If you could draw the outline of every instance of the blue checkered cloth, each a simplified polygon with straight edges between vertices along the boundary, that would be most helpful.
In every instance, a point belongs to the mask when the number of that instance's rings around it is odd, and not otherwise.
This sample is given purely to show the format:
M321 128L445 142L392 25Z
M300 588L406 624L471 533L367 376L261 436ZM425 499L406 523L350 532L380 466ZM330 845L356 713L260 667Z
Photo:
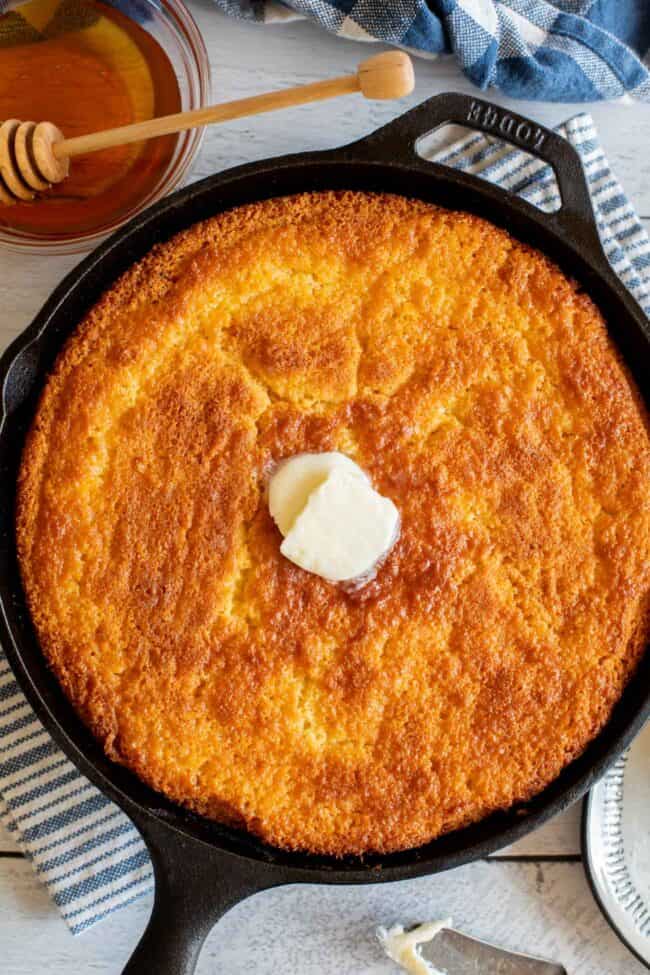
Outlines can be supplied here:
M579 102L617 99L627 96L650 102L650 70L642 59L650 51L650 0L446 0L285 0L214 0L227 14L266 23L298 16L309 18L337 35L354 40L378 41L403 47L424 57L453 52L466 75L481 89L496 87L512 97L550 101Z
M151 866L141 838L126 816L76 770L42 727L19 688L0 649L0 818L30 859L73 932L80 932L116 909L125 905L152 888ZM603 243L612 267L650 315L650 244L645 231L612 172L601 148L591 117L581 113L558 130L578 149L586 170ZM475 133L437 152L434 158L465 171L481 175L546 210L557 209L560 201L553 175L546 165L483 135Z

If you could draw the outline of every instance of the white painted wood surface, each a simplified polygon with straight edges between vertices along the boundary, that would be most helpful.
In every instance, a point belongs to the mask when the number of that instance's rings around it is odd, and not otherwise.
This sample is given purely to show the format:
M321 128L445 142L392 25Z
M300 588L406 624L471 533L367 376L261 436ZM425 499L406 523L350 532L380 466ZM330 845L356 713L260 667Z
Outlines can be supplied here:
M451 912L458 924L478 935L515 947L545 954L564 962L570 975L640 975L645 970L612 935L590 896L580 863L543 859L574 857L579 851L579 808L575 807L493 860L476 863L436 877L371 888L288 888L259 895L234 909L213 931L200 962L199 975L220 970L234 975L251 971L281 975L300 971L316 975L393 971L378 953L370 932L377 923L396 921L412 922ZM144 900L123 910L80 938L73 939L12 839L0 827L0 971L9 975L34 975L45 967L51 975L117 974L144 926L151 902ZM401 105L370 103L354 97L210 129L192 174L192 180L245 161L301 150L325 148L354 140L433 93L450 89L472 91L450 58L418 62L416 92ZM306 23L264 28L228 20L214 10L209 0L189 0L204 36L212 62L215 100L240 97L278 87L351 71L369 53L368 46L336 40ZM589 105L613 168L640 214L650 228L650 105ZM0 252L0 349L28 323L60 278L77 263L79 257L27 257ZM551 126L584 107L518 102L514 108Z
M442 875L397 884L368 887L288 887L260 894L237 906L221 920L210 935L200 959L197 975L250 975L392 975L397 969L382 957L372 935L377 924L412 923L449 914L460 928L518 950L535 952L563 963L569 975L641 975L646 969L630 955L607 926L589 892L581 864L481 861ZM35 975L46 969L49 975L117 975L142 931L150 908L150 898L144 898L77 938L67 934L42 888L34 883L30 866L22 859L9 859L0 872L0 937L2 971L10 975Z

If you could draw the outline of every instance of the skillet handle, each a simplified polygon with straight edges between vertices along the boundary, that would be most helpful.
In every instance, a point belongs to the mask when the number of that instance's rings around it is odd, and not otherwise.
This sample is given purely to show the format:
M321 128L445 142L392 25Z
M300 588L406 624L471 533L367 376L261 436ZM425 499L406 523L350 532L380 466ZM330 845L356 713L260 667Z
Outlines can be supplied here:
M579 154L569 142L557 133L525 117L476 97L460 93L444 93L434 96L380 129L352 147L383 162L413 165L440 165L424 161L417 151L418 142L427 134L447 123L456 123L482 132L518 147L550 165L556 176L562 200L561 208L554 213L543 213L543 218L562 236L581 245L595 262L608 272L609 265L601 244L586 178Z
M144 837L153 862L155 882L155 896L151 915L146 929L121 975L193 975L204 942L215 923L235 904L256 892L277 885L278 881L270 878L264 863L258 863L216 849L208 844L186 837L169 826L154 820L145 821L139 816L134 818Z

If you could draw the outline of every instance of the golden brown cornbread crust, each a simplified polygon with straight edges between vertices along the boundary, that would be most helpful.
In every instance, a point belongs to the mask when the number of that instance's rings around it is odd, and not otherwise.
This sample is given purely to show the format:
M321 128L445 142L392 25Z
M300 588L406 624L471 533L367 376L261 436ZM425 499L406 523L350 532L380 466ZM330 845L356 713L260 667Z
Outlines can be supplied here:
M241 824L278 846L337 854L409 848L538 793L588 743L607 719L645 646L650 582L650 447L644 410L591 301L546 258L479 218L392 196L345 192L296 196L248 206L206 221L158 248L121 278L92 310L65 347L47 384L23 457L16 531L25 590L44 652L74 705L112 756L168 796L208 816ZM402 536L373 583L349 593L284 561L263 494L272 463L299 451L341 450L355 459L402 512Z

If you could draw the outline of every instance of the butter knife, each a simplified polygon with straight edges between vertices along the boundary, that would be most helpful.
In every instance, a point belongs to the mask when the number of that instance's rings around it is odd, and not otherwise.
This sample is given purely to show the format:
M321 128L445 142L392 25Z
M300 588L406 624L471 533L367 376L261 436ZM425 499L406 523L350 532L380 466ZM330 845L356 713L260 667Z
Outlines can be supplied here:
M438 933L433 940L420 945L421 957L446 975L567 975L566 969L560 964L534 956L510 951L450 928L445 928Z

